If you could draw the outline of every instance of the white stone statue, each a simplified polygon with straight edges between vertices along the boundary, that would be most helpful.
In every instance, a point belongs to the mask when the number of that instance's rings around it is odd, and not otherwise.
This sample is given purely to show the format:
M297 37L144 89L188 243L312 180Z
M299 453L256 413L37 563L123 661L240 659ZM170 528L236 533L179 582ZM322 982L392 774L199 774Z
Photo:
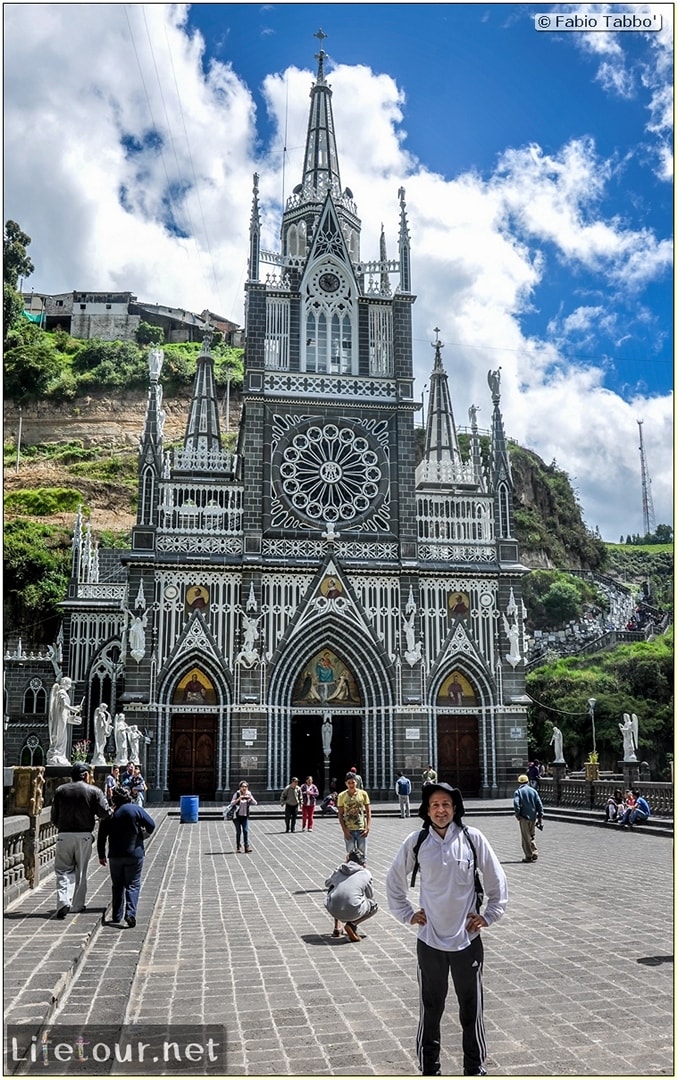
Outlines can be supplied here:
M95 745L91 765L106 765L105 752L106 742L112 730L113 721L109 711L107 703L103 702L95 709L93 720L94 728L94 739Z
M48 720L50 743L46 759L47 765L71 765L68 755L68 724L75 725L81 721L82 702L77 706L72 706L70 702L70 689L72 685L72 679L64 676L54 684L50 693Z
M564 763L563 750L563 738L560 729L555 725L553 725L553 731L550 743L554 748L554 763Z
M623 742L623 752L625 761L637 761L636 752L638 748L638 719L636 714L629 715L626 712L623 716L623 724L618 725L622 734Z
M411 667L421 659L421 651L422 647L421 642L415 642L416 633L415 622L416 611L412 610L408 619L403 618L403 629L406 640L405 658Z
M140 764L139 747L143 734L140 729L135 725L131 726L127 725L127 740L129 751L128 761L129 759L135 764Z
M237 661L243 663L248 666L252 666L258 661L259 657L258 651L255 647L255 642L259 637L258 623L262 616L255 618L241 610L243 640L242 643L242 648L237 657Z
M126 723L124 713L121 712L116 714L114 721L114 732L116 752L115 759L115 764L122 765L127 763L129 759L128 754L128 742L127 738L128 726Z
M254 652L254 644L259 636L259 632L257 626L259 620L249 616L243 613L242 618L243 640L243 652L248 653Z
M142 615L137 615L132 618L129 633L129 639L130 655L139 663L144 657L146 646L145 630L148 617L145 611Z
M324 718L321 731L323 750L325 757L329 757L331 750L331 745L333 733L333 728L332 721L329 715L326 714Z
M514 667L521 661L521 657L519 649L519 641L520 633L517 618L517 616L511 624L502 612L503 625L509 641L509 652L505 658L510 665Z

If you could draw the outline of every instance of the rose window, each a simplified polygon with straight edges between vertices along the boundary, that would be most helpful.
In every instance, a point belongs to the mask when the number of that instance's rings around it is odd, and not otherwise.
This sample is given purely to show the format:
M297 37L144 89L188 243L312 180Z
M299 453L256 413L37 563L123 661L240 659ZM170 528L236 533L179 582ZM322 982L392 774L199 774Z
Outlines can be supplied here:
M331 423L325 424L312 423L302 430L297 429L277 450L274 465L275 485L279 494L297 514L316 522L347 522L364 515L375 508L384 489L385 463L383 451L360 430Z

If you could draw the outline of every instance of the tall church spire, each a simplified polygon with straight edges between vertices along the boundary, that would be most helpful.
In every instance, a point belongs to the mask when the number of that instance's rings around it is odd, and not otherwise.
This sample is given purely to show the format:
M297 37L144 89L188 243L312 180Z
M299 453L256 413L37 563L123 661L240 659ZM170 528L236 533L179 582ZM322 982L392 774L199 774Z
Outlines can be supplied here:
M435 327L436 341L431 344L435 351L434 367L430 380L430 391L424 457L417 469L417 484L444 483L473 483L472 468L463 462L460 453L450 397L447 374L443 366L441 350L445 347L439 338L439 328Z
M325 80L324 62L328 58L322 47L322 43L326 36L321 29L315 35L320 41L320 51L315 55L318 65L316 81L311 90L311 103L306 140L302 186L305 195L315 192L317 196L323 196L329 191L337 197L341 192L341 186L331 101L332 92Z

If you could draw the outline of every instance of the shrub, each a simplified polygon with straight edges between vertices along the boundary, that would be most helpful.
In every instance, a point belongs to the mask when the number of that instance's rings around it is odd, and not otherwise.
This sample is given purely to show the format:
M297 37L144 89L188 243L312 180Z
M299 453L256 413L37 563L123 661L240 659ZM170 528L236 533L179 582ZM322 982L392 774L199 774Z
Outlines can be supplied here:
M74 512L84 502L82 494L75 489L61 488L41 488L35 489L15 490L4 495L4 505L5 511L36 516L46 516L61 512Z

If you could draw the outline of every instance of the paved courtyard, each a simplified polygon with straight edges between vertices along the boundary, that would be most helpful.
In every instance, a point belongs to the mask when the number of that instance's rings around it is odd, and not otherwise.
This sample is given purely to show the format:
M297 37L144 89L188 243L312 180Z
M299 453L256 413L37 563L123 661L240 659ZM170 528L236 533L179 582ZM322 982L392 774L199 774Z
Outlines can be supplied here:
M396 922L385 909L383 879L397 847L418 820L375 816L367 850L381 911L365 926L368 936L358 944L330 937L332 924L323 907L325 877L343 858L343 842L336 820L319 819L312 834L285 835L282 819L251 819L252 855L236 855L233 824L217 820L183 825L163 808L155 815L161 824L149 848L137 928L124 931L100 924L109 897L108 872L93 866L87 913L56 922L52 874L34 895L22 897L10 908L5 921L5 997L7 1022L49 1019L50 1024L225 1024L228 1075L417 1075L414 1044L418 1015L414 931ZM540 861L522 865L518 826L511 816L473 817L465 819L486 833L509 878L510 901L506 917L484 933L488 1072L493 1075L673 1075L673 852L669 839L548 820L539 838ZM461 1073L460 1035L452 993L443 1026L443 1073ZM82 954L73 976L61 980L56 1007L49 1008L49 988L57 985L59 964Z

